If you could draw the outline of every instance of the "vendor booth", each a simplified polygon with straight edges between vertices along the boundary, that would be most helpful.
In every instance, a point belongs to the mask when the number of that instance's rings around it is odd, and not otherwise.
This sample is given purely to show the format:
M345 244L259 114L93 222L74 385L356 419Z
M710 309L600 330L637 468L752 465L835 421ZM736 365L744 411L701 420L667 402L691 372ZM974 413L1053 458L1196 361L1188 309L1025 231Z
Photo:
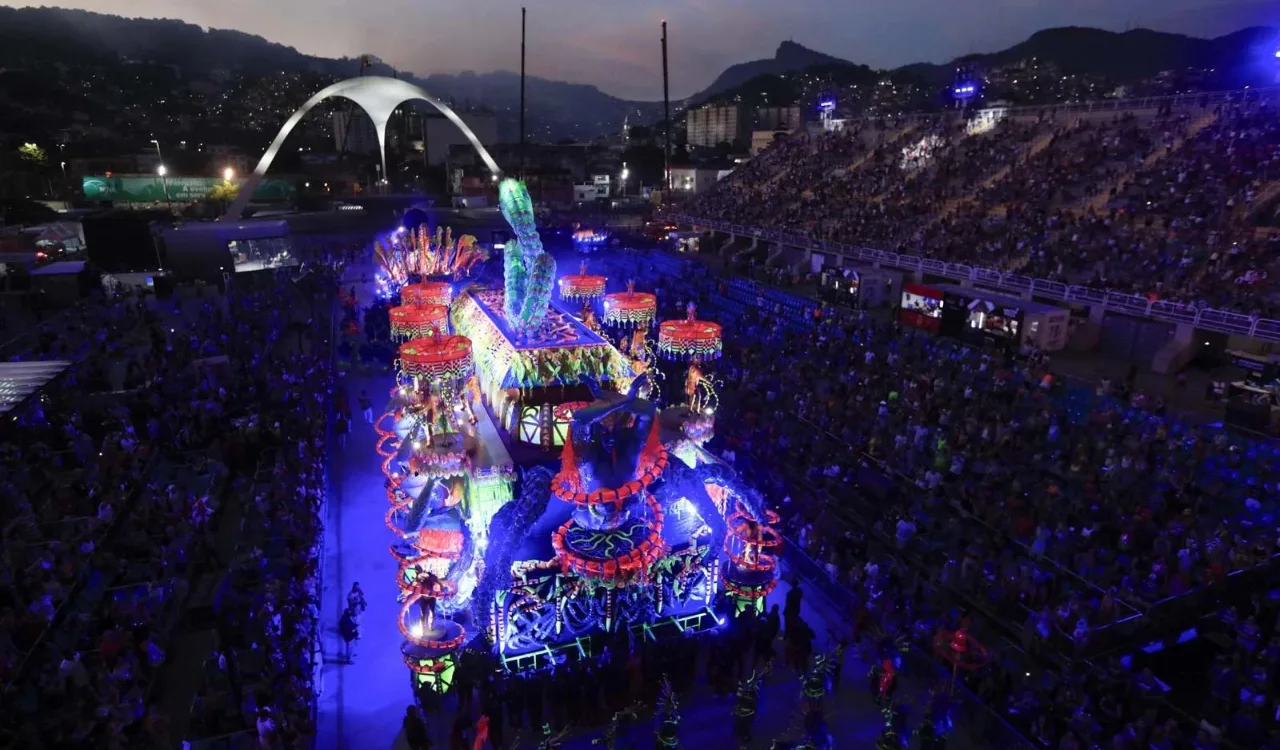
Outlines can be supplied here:
M991 342L1013 348L1034 347L1043 351L1057 351L1065 347L1068 335L1070 314L1068 310L1039 302L1000 295L983 289L953 285L937 285L943 293L941 333L976 343Z

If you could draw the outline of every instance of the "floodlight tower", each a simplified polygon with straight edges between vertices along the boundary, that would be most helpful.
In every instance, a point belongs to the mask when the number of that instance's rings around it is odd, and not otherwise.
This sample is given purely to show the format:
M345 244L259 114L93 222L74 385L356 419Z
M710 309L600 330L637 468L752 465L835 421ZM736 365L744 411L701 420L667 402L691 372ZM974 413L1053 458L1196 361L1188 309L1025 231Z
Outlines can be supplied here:
M667 46L667 23L664 18L661 23L662 33L661 41L664 97L664 166L665 170L664 185L664 201L669 199L671 188L670 162L671 158L671 130Z

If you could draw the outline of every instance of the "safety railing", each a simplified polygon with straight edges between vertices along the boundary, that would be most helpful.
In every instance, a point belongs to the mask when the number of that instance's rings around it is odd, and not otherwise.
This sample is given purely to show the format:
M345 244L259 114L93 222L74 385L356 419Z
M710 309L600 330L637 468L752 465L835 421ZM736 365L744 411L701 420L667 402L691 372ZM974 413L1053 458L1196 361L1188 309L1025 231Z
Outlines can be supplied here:
M757 238L819 252L833 254L859 262L885 265L910 272L921 272L956 280L969 282L1004 292L1101 307L1108 311L1180 324L1187 324L1204 330L1233 335L1242 335L1273 342L1280 342L1280 320L1260 318L1236 312L1165 301L1151 300L1142 296L1107 291L967 265L905 255L864 247L681 214L667 215L668 220L716 231Z

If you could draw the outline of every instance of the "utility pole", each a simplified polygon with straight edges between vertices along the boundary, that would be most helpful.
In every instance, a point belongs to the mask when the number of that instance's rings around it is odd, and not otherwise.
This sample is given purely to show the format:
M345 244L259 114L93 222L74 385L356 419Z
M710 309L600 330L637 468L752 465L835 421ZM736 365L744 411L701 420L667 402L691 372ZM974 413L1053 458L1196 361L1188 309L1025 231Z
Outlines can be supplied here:
M520 77L520 101L519 124L519 174L521 179L525 179L525 142L526 138L525 123L526 61L526 21L527 9L522 6Z
M667 27L667 23L664 18L661 23L662 29L661 43L664 99L664 163L665 167L664 182L664 200L670 200L671 184L670 178L671 144L671 131L669 89Z

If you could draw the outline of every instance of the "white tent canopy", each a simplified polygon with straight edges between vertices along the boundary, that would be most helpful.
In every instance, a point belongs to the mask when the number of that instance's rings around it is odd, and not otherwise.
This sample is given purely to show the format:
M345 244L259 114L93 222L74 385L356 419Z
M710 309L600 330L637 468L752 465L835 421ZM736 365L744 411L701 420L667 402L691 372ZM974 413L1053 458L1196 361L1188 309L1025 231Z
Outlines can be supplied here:
M24 400L37 392L69 366L69 361L9 362L0 362L0 414L6 413Z

